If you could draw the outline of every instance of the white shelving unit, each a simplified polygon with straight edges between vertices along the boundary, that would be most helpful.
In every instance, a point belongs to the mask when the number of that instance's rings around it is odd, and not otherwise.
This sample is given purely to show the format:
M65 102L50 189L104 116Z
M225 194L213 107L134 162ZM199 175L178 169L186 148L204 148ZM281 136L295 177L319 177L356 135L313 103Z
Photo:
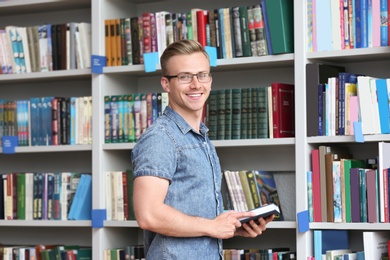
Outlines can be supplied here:
M279 139L231 140L214 141L223 169L254 169L274 171L279 188L283 212L287 221L270 223L266 232L255 239L232 238L224 242L225 248L240 247L274 247L287 246L297 251L297 259L304 259L313 253L312 231L299 233L297 228L296 213L307 210L306 173L310 168L310 154L312 149L322 144L344 144L353 148L364 148L364 153L354 149L356 155L375 155L377 141L390 141L390 135L380 135L366 136L364 144L356 144L351 136L321 137L307 137L307 129L312 120L306 120L307 109L305 101L316 98L306 96L306 63L319 62L342 65L349 71L380 77L389 77L390 47L311 53L306 52L307 29L306 0L296 0L294 6L295 54L217 60L217 67L212 67L213 79L213 89L240 88L266 86L275 81L295 84L296 137ZM104 172L131 168L130 153L135 144L104 144L104 121L103 96L108 95L162 91L160 84L160 69L152 73L145 73L143 64L133 66L105 67L102 74L91 74L90 70L57 71L45 73L34 73L22 75L0 75L0 87L1 99L25 99L35 96L72 96L93 95L93 144L76 146L30 147L18 147L13 155L0 154L1 172L14 171L76 171L93 172L93 209L105 209L105 192ZM178 0L37 0L16 0L0 2L0 26L12 25L21 26L49 23L75 22L92 22L92 54L105 56L104 20L109 19L138 16L145 12L169 11L174 12L184 12L194 8L212 9L240 5L254 5L259 1L247 0L184 1ZM0 220L0 243L14 243L18 244L47 243L89 245L93 247L93 259L103 259L103 249L142 243L142 232L135 221L104 221L104 228L92 228L91 221L8 221ZM364 230L389 230L389 224L355 224L311 223L310 229L349 229L352 234L360 234ZM361 250L361 241L354 239L353 246Z

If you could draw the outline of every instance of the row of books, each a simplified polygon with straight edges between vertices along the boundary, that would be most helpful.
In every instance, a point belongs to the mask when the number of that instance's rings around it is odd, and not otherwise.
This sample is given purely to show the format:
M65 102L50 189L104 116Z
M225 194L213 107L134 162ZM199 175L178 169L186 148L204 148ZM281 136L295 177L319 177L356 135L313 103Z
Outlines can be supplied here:
M261 259L268 260L281 259L285 260L296 259L296 253L295 251L291 251L290 248L285 247L281 247L279 248L275 248L255 249L257 248L249 249L225 249L223 250L223 254L224 260L247 259Z
M0 140L2 136L17 136L17 146L57 145L76 144L92 144L92 96L74 97L56 97L48 96L46 97L33 97L28 100L0 100Z
M1 174L2 185L0 185L0 219L9 220L85 220L91 219L92 203L92 179L90 174L63 172L61 173L5 173Z
M386 134L390 133L390 119L389 105L390 79L384 78L377 78L346 72L340 72L337 77L328 78L328 83L322 83L318 85L318 136L354 135L356 122L360 122L362 134Z
M0 259L11 259L28 260L32 259L37 260L49 260L53 259L62 260L76 260L81 259L88 260L92 259L92 247L84 247L76 245L43 245L45 244L27 246L13 245L0 244Z
M254 209L267 204L273 203L277 205L281 212L281 203L279 198L275 180L272 172L253 170L242 170L238 171L230 170L224 170L223 173L222 190L222 194L225 210L230 210L245 211ZM282 211L281 214L275 215L275 220L284 220Z
M260 4L249 6L240 6L219 8L210 10L195 8L183 13L177 13L165 11L154 12L146 12L137 17L112 19L105 20L105 26L106 66L117 66L143 63L143 53L158 52L160 57L166 47L173 42L183 39L191 39L196 40L204 46L211 46L217 48L217 58L223 59L228 58L258 56L293 52L293 1L289 0L263 0Z
M209 128L209 139L214 140L245 139L268 138L295 137L295 127L294 120L295 116L294 99L294 85L290 84L276 82L266 87L242 88L215 90L211 91L207 104L207 124Z
M168 103L168 94L165 92L161 93L139 93L123 95L104 96L105 126L105 143L114 143L133 142L137 141L142 133L161 115Z
M349 149L345 147L327 146L321 146L317 149L313 149L311 154L312 170L308 172L309 200L309 205L310 219L315 222L364 222L375 223L382 222L389 223L389 199L390 195L389 191L390 143L378 142L378 157L370 159L353 159Z
M321 259L343 260L347 259L351 260L388 259L390 246L390 233L387 231L364 231L362 234L363 247L359 250L352 250L351 248L349 235L347 230L314 230L314 239L313 243L314 249L314 255L307 258L308 260Z
M46 24L23 27L13 26L8 26L0 30L0 59L1 69L0 73L5 74L12 74L36 72L44 72L56 70L82 69L91 67L91 24L83 22L80 23L72 22L60 24Z
M126 259L143 260L145 259L144 249L144 245L129 245L127 246L118 248L114 248L106 249L104 251L103 258L104 256L103 260L122 260Z
M132 200L133 194L133 172L130 168L125 171L114 171L106 172L105 178L106 188L106 215L107 220L114 220L118 221L131 220L135 220L135 216L134 211Z
M312 0L307 1L308 7L308 27L309 51L339 50L343 49L366 48L385 46L389 46L389 40L388 13L389 9L388 2L384 0L373 0L333 1Z

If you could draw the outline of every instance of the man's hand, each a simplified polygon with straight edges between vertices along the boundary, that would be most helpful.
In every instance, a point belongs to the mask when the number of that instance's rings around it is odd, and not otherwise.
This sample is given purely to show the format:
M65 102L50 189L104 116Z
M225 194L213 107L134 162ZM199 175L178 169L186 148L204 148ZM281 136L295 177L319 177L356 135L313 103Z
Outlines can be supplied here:
M266 225L275 218L273 214L265 219L261 218L260 217L257 221L252 220L248 223L244 223L241 228L236 229L235 236L239 236L246 237L254 238L262 234L262 232L266 230Z
M242 228L242 225L239 219L253 216L253 213L249 212L242 212L228 211L221 214L214 219L212 225L213 227L211 231L210 229L210 236L213 237L221 239L225 239L230 238L234 236L238 230ZM244 232L246 232L245 229Z

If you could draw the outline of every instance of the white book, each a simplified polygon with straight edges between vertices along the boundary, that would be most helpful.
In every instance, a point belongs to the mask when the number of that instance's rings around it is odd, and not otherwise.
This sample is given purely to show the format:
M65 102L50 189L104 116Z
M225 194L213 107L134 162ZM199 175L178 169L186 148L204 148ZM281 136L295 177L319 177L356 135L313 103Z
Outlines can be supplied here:
M375 126L375 122L373 117L372 108L371 90L370 85L371 77L365 76L358 76L357 83L357 90L359 101L359 109L362 126L362 133L365 134L378 134L381 132L378 132Z
M332 46L333 50L340 50L341 48L341 41L344 41L344 39L341 39L341 30L340 11L340 1L330 1L331 11L331 17L332 37Z
M18 27L17 29L23 49L23 54L19 54L24 56L23 57L25 66L25 72L30 73L32 72L31 65L30 53L29 49L27 33L27 28L25 27Z
M79 24L80 42L82 57L85 68L91 68L91 56L92 48L91 39L92 35L91 28L91 24L89 23L82 22L80 23Z
M387 253L387 243L389 239L390 241L390 232L386 231L367 231L363 232L363 239L364 259L370 260L373 259L381 259L382 252L383 253Z
M334 257L337 256L343 255L347 253L351 253L351 250L347 249L338 249L334 250L330 250L326 251L326 260L334 260ZM372 259L370 258L369 258L367 259Z
M370 89L371 105L371 109L372 117L375 129L375 133L376 132L380 134L381 132L380 122L379 113L378 98L377 93L376 82L377 78L370 77Z
M12 74L13 72L13 68L14 64L13 59L13 54L12 49L6 30L4 30L4 32L0 34L2 39L1 40L2 49L4 57L5 63L5 70L7 73L8 74ZM3 68L3 72L4 74L4 70Z
M123 184L123 173L120 171L115 171L117 172L113 172L114 176L114 183L113 190L115 190L115 195L114 199L115 203L115 207L114 211L116 212L116 220L121 221L125 220L124 215L124 203Z
M26 189L25 211L25 220L33 220L33 173L25 173Z
M170 14L170 12L166 11L160 11L155 13L156 19L156 25L158 44L158 53L160 58L162 54L165 49L166 49L167 45L167 35L165 21L165 16L166 14Z
M267 88L267 96L268 114L268 118L269 134L269 138L272 139L273 137L273 111L272 94L272 88L273 87L269 86Z

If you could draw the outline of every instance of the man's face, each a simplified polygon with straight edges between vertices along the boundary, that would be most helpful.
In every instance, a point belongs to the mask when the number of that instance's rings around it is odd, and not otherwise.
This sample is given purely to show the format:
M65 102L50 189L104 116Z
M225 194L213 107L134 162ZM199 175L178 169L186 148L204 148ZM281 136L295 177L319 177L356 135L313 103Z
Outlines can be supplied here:
M201 113L204 105L210 93L212 81L205 83L200 83L195 75L190 83L181 83L177 77L169 79L163 77L161 80L161 84L164 90L169 93L169 105L176 111L183 116L199 112ZM200 52L188 55L181 55L173 57L168 61L168 75L175 76L181 73L186 73L197 74L203 72L210 73L210 67L209 62L204 54Z

